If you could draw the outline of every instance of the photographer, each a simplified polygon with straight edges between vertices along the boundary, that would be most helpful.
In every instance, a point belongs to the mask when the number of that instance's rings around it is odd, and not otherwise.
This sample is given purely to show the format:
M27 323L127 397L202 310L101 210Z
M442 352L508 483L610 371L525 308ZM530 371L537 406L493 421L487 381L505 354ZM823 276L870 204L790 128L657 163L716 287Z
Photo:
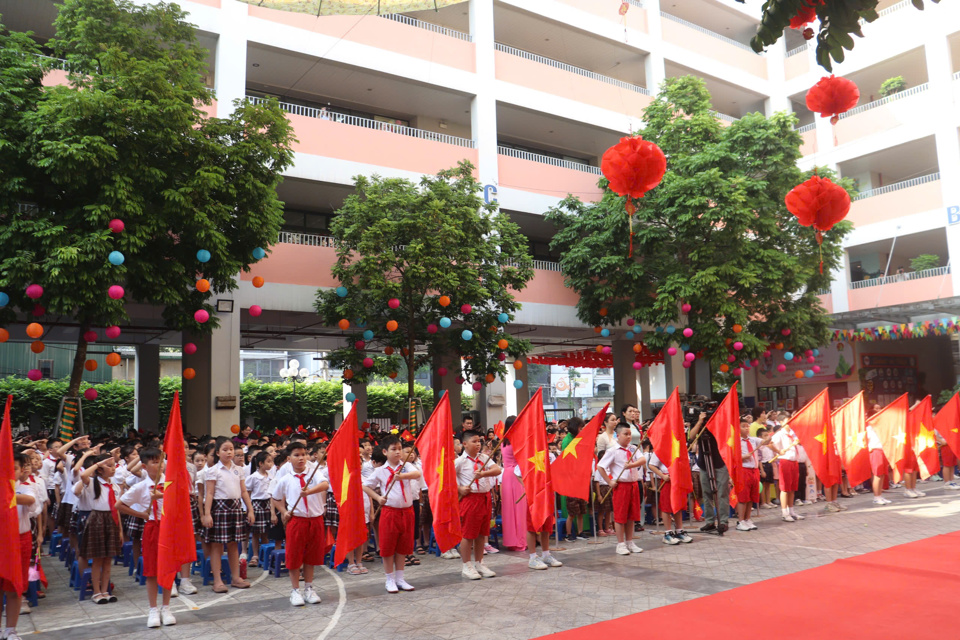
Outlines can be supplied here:
M700 468L700 480L703 497L704 518L708 522L699 530L707 532L717 529L722 533L727 531L729 515L729 492L730 480L729 473L720 455L718 445L712 433L708 430L704 430L707 417L706 412L701 411L696 423L690 433L690 440L696 439L700 431L704 431L694 445L697 456L697 463ZM710 481L707 459L708 457L714 469L716 492Z

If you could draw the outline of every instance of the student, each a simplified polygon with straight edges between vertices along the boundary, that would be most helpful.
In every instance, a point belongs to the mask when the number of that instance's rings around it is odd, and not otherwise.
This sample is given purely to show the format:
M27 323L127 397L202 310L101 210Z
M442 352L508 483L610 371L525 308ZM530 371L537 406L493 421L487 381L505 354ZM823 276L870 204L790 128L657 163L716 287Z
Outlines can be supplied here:
M556 523L554 513L550 515L539 529L533 524L529 502L527 502L526 515L526 546L529 552L528 568L536 570L545 570L551 567L555 568L562 567L562 563L553 556L550 549L550 537ZM522 483L522 476L519 464L513 468L516 478ZM538 558L537 547L538 540L541 547L541 552Z
M751 531L759 528L751 521L751 510L754 503L760 500L759 488L760 484L760 474L758 466L759 455L758 451L762 441L759 437L754 437L749 435L753 425L743 420L740 425L742 468L742 488L737 497L738 501L737 510L739 521L736 528L739 531ZM759 433L765 429L761 427L755 432ZM754 415L755 420L759 417Z
M23 578L23 584L27 586L29 569L31 558L32 538L30 528L30 518L35 516L42 507L38 502L31 489L18 480L29 462L27 458L23 453L17 453L13 455L14 477L18 479L15 484L14 489L19 527L20 549L20 567ZM16 631L22 602L21 595L14 587L12 582L2 578L0 582L0 589L5 597L6 622L3 628L2 637L8 640L22 640ZM2 615L4 606L3 599L0 597L0 615Z
M306 603L318 604L322 601L313 588L314 567L323 564L326 551L326 533L324 521L324 512L329 481L326 469L317 469L315 473L308 471L307 451L303 442L293 441L286 450L292 472L277 480L272 492L273 507L279 512L286 527L286 565L289 571L292 588L290 598L291 606L302 606ZM299 589L301 567L305 585L302 595Z
M573 542L587 539L583 534L583 517L589 513L589 506L584 499L564 495L567 515L565 528L566 541ZM567 434L561 442L559 449L561 453L567 446L580 432L584 425L584 421L578 417L573 417L567 421Z
M419 462L416 450L413 441L402 441L402 454L401 459L409 462L416 470L421 472L421 477L410 482L413 497L415 553L410 554L405 557L405 566L416 566L422 564L417 555L423 555L426 551L417 545L421 507L420 501L422 474L422 467Z
M231 586L242 589L250 588L250 583L239 575L240 564L238 545L247 543L247 524L253 524L255 518L248 492L241 478L241 468L233 463L234 447L230 440L224 439L217 444L218 463L206 471L203 525L208 529L208 539L211 544L211 568L214 580L213 592L226 593L229 589L222 583L221 566L223 550L226 545L232 580ZM244 518L241 503L246 506L246 524Z
M675 505L671 493L671 484L668 467L651 451L647 468L655 477L653 481L661 480L662 484L659 489L659 499L658 504L660 512L669 516L664 518L666 526L671 527L664 532L663 543L669 545L676 545L680 543L692 543L694 539L683 530L682 519L682 512L686 505L686 498Z
M960 485L954 481L955 469L957 462L957 457L947 442L939 432L935 431L935 439L940 446L941 462L941 472L944 485L947 489L954 490L960 490Z
M789 424L785 424L773 437L771 447L778 456L780 501L781 501L782 520L786 522L792 522L806 518L794 511L794 498L799 485L798 445L799 441Z
M78 558L84 560L83 568L87 559L92 559L91 582L94 593L91 600L94 604L116 603L117 598L109 593L112 559L121 554L122 541L119 516L116 510L116 491L111 479L115 472L115 462L111 455L99 455L95 457L87 456L84 461L84 470L73 487L83 519L82 525L78 520L79 543Z
M89 436L80 436L55 449L51 449L51 453L62 462L60 487L61 491L60 501L57 511L56 526L64 537L69 540L71 546L76 552L78 545L78 539L76 527L76 506L78 498L71 489L76 482L75 471L78 456L91 447Z
M416 590L404 578L404 556L413 553L414 516L412 507L413 497L410 481L419 478L421 474L412 464L401 465L402 447L398 437L391 435L381 440L380 447L387 460L386 464L373 470L363 481L363 490L372 500L383 506L379 515L379 536L380 554L383 559L386 576L386 590L391 593ZM378 489L382 495L375 493L374 488Z
M502 469L495 463L488 463L489 457L481 452L483 441L480 433L472 430L465 430L462 435L463 453L455 462L455 467L460 498L460 517L463 540L460 546L460 556L462 560L462 576L472 580L478 580L484 577L495 577L495 572L485 566L483 560L485 539L489 534L492 509L491 494L495 477L500 475Z
M170 611L171 590L164 590L161 606L158 610L158 579L157 568L160 522L163 512L162 492L164 479L162 469L163 455L158 448L146 447L141 450L140 457L146 477L131 487L120 498L117 508L120 513L130 518L136 518L144 521L142 541L143 561L142 574L146 580L149 609L147 619L147 628L155 628L176 624L176 619ZM138 509L143 504L149 505L146 509Z
M760 508L765 509L771 509L776 507L771 501L771 497L776 494L776 480L773 467L772 460L775 455L769 445L772 438L772 432L768 429L762 428L757 430L757 437L762 441L758 449L758 453L759 471L761 483L760 497L761 501Z
M866 425L867 445L871 468L873 474L871 486L874 495L873 504L882 506L893 502L882 497L884 479L888 472L890 466L882 448L882 443L878 435L870 424Z
M254 521L250 528L252 536L252 551L253 555L248 566L258 567L259 551L260 545L268 542L268 531L271 525L277 523L277 516L271 501L271 482L268 471L273 467L273 456L265 452L261 451L254 456L251 465L255 471L246 477L245 484L253 507Z
M622 424L616 428L618 447L607 449L597 468L601 477L611 488L610 495L605 494L600 498L612 499L616 534L618 542L615 552L620 555L628 555L632 553L640 553L644 550L633 542L634 528L635 521L641 518L638 468L647 464L644 457L634 455L637 449L631 442L631 427L627 424Z

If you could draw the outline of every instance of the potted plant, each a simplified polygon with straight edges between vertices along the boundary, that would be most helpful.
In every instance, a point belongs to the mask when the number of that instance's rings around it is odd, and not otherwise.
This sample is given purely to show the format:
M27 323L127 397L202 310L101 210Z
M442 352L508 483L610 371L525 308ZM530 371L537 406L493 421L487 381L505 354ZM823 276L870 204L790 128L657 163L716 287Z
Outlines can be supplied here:
M879 90L880 97L887 97L906 90L907 84L903 76L896 76L888 79L883 82Z

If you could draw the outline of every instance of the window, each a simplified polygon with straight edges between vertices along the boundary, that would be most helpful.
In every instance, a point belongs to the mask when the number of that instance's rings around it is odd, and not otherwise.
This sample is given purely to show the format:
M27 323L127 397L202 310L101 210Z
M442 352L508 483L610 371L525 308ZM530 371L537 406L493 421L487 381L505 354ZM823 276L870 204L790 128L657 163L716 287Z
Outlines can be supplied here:
M40 371L43 379L51 379L53 376L53 372L54 360L50 359L40 359L38 362L38 368Z
M611 385L607 384L598 384L595 391L597 396L608 396L612 395Z

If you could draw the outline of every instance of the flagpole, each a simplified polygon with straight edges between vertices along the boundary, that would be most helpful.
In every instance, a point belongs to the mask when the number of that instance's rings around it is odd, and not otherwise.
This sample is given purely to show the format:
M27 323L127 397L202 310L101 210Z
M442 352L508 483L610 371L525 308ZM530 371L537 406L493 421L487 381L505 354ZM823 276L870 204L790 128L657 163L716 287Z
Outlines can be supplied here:
M596 496L592 484L592 477L591 479L590 501L591 503L592 520L594 532L594 539L593 544L600 544L598 538L599 525L596 514Z

